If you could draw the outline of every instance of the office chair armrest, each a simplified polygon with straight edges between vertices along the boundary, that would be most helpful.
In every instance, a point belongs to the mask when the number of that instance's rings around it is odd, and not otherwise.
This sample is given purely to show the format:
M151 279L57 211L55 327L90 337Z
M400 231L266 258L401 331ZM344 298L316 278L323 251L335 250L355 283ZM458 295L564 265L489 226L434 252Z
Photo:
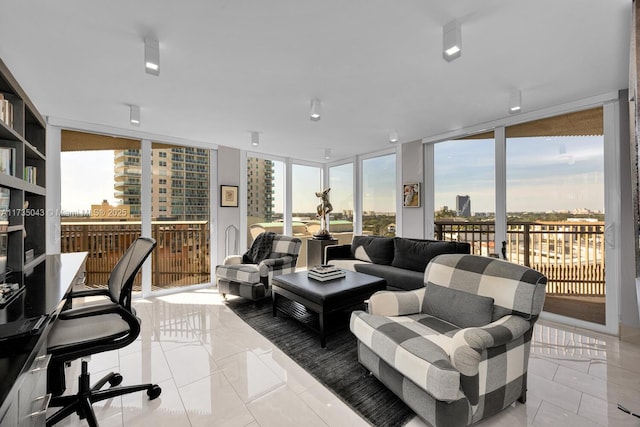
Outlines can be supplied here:
M69 309L64 311L62 311L57 318L65 320L106 314L115 313L121 311L121 307L119 304L110 301L108 302Z
M67 298L75 298L95 296L103 296L110 297L109 290L105 288L103 289L90 289L74 291L70 292L67 296Z

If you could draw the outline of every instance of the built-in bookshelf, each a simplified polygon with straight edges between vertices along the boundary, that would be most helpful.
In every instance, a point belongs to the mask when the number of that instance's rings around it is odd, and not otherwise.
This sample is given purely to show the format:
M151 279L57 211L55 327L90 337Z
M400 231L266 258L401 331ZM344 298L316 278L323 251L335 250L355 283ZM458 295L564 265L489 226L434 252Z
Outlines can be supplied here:
M46 188L45 184L46 148L45 138L46 130L45 121L2 60L0 58L0 197L0 254L0 275L3 275L3 256L6 251L6 268L15 272L22 272L30 270L45 259ZM5 198L9 195L8 204Z

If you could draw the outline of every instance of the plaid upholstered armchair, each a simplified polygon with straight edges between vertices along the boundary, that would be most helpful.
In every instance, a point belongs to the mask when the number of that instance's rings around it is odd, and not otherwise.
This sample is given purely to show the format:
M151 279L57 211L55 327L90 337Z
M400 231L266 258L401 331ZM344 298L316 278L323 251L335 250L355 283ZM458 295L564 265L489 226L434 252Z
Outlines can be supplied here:
M522 403L526 401L528 357L533 328L544 303L546 278L535 270L501 260L473 255L448 254L437 256L427 266L424 276L425 287L418 290L402 292L381 291L370 297L368 312L358 311L352 313L350 326L358 341L358 360L431 426L462 426L474 423L498 412L517 400Z
M270 296L271 280L273 276L295 272L295 268L302 243L298 238L266 232L257 236L251 248L243 255L231 255L226 257L222 265L216 266L216 275L219 292L226 298L226 293L254 300L258 300Z

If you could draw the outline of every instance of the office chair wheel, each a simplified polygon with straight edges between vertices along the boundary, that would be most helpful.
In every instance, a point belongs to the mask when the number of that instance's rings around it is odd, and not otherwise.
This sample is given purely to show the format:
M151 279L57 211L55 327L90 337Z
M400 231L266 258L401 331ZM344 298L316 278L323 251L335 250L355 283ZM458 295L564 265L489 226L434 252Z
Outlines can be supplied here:
M118 373L117 373L113 375L109 381L108 381L111 387L114 387L119 385L122 383L123 379L122 375Z
M158 385L153 385L148 391L147 389L147 394L150 400L153 400L160 396L162 390L161 389Z

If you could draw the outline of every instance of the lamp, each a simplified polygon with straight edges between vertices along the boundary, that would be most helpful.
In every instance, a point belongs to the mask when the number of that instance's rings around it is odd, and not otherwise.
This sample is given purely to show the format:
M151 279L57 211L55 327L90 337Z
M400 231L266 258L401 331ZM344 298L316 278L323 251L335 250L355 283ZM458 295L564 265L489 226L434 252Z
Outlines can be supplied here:
M254 147L258 147L259 145L259 133L255 131L252 131L251 134L251 145Z
M397 143L399 139L398 137L398 133L395 131L390 131L389 134L389 141L392 145L393 144Z
M331 149L327 148L324 151L324 159L326 160L330 160L331 158Z
M509 107L509 113L513 114L515 113L519 113L521 110L521 93L520 89L512 92L510 96Z
M135 126L139 126L140 122L140 107L136 105L130 105L130 121L131 125Z
M443 26L443 58L448 61L451 61L461 56L462 43L461 38L461 25L458 21L454 20Z
M160 65L159 56L159 43L157 39L149 37L144 39L145 51L144 50L145 69L146 73L157 76L159 76L159 69Z
M321 117L321 106L320 102L321 101L316 98L315 98L311 100L310 120L315 121L319 121Z

